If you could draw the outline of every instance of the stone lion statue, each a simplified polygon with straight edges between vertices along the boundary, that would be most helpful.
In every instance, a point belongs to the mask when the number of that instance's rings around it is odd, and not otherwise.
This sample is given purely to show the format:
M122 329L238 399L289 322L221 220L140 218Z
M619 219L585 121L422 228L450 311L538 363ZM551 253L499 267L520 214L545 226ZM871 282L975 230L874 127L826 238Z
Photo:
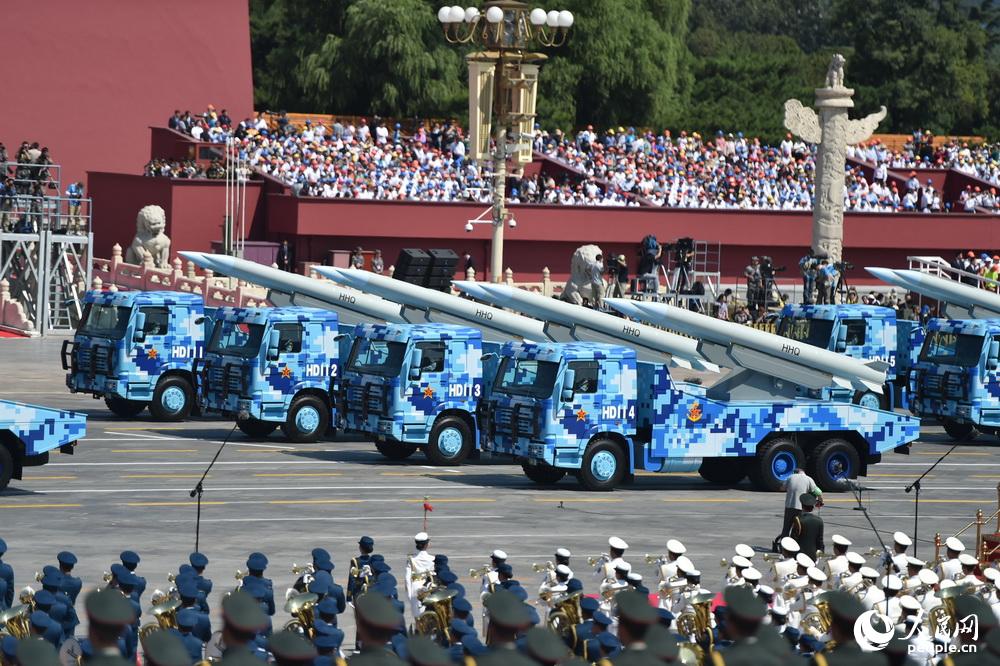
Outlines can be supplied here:
M844 88L844 66L847 60L840 54L834 54L829 65L826 79L826 88Z
M571 259L571 274L560 297L562 300L583 306L585 300L593 307L600 307L605 291L603 255L600 247L596 245L584 245L575 250Z
M136 235L127 251L125 259L126 263L140 264L144 263L144 252L149 252L153 259L154 265L159 268L169 268L170 240L164 233L166 222L164 209L157 205L147 205L139 211L136 220Z

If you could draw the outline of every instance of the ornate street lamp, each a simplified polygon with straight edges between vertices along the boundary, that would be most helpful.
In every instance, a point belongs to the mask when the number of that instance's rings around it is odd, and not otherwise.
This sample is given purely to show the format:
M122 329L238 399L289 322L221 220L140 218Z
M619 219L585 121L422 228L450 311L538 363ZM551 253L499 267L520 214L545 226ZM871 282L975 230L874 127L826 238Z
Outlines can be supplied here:
M516 142L512 147L519 165L530 162L539 66L546 58L545 54L530 52L530 48L562 46L575 19L571 12L530 8L526 3L515 0L489 0L482 11L476 7L463 8L457 5L441 7L437 15L448 43L474 45L480 50L467 56L469 68L469 134L472 158L480 160L492 157L493 167L492 215L493 233L490 271L493 282L501 282L503 274L503 229L507 214L505 204L509 130L516 129ZM493 128L493 152L490 151L491 124ZM473 228L471 221L465 226L469 232Z

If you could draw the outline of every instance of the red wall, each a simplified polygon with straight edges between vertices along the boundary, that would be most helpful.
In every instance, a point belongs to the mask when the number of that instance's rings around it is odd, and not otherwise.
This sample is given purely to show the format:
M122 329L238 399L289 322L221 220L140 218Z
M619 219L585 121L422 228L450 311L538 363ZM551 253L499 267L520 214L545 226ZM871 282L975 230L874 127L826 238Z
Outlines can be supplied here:
M3 2L5 64L0 70L3 110L0 114L0 141L5 143L12 159L22 139L49 146L54 162L63 165L62 183L83 178L87 170L138 173L149 158L148 126L164 125L175 108L201 113L209 103L226 108L234 119L241 119L253 111L248 0L173 0L169 2L106 0L45 0L41 2Z

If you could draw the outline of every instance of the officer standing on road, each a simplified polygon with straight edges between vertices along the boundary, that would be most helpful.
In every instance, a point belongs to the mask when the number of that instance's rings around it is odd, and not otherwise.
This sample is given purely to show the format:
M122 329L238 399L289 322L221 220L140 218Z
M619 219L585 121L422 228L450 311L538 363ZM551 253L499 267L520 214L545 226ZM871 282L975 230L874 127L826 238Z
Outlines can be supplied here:
M135 593L137 602L141 598L146 588L146 579L134 573L140 561L139 555L135 552L127 549L120 554L120 559L123 566L135 576Z
M435 560L428 550L430 541L429 536L426 532L420 532L414 536L415 552L407 558L407 564L405 570L405 582L407 593L411 608L412 617L416 618L420 613L422 605L417 596L417 592L422 586L421 576L434 570Z
M251 553L246 562L248 572L244 579L243 585L249 584L259 586L263 591L263 596L262 600L266 607L268 616L273 616L275 612L275 605L273 591L273 584L270 578L264 578L263 574L268 565L268 559L263 553L257 552Z
M189 562L194 571L196 584L206 599L210 595L213 588L213 581L203 575L209 562L208 557L199 552L194 552L189 555ZM208 612L207 601L203 610Z
M794 519L800 515L802 510L801 501L801 496L806 493L819 497L822 493L812 478L805 474L804 470L797 466L783 485L786 492L784 516L781 532L775 539L772 545L772 552L779 552L778 544L782 537L789 536Z
M10 608L13 602L15 586L14 577L14 570L10 565L3 562L2 559L7 550L7 543L0 537L0 579L6 587L0 584L0 610L5 610Z
M800 547L800 551L812 558L816 557L817 552L824 551L823 520L813 512L816 504L816 497L809 493L804 493L799 498L802 509L802 513L793 520L790 536L797 541Z
M77 558L72 552L66 551L62 551L57 554L57 558L60 572L63 576L61 590L74 605L82 588L82 580L72 575L73 568L77 563Z
M346 591L346 600L351 602L362 593L361 591L370 576L370 564L371 556L374 550L374 540L368 536L362 536L358 543L359 555L352 559L350 564L348 582Z

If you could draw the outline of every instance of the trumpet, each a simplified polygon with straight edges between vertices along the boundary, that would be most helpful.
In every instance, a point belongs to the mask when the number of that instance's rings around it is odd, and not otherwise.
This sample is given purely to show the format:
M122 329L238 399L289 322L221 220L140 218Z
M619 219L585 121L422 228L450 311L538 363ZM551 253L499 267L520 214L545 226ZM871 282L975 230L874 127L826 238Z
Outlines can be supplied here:
M595 566L599 563L606 559L607 559L608 555L602 555L598 557L591 556L587 558L587 563L591 566Z
M244 571L240 569L236 569L233 579L241 581L248 575L248 572Z
M313 564L299 565L298 566L294 561L290 572L294 575L310 574L314 574L315 570Z
M765 562L774 562L781 561L783 558L778 555L770 553L764 553L762 556L762 560Z
M551 561L548 561L543 564L535 563L532 564L532 568L534 572L539 573L554 570L555 567Z
M469 576L474 579L482 577L486 575L492 570L491 566L487 564L482 566L478 568L469 568Z
M666 560L666 555L655 555L646 553L644 559L647 564L656 564Z
M37 582L41 583L43 578L44 577L42 573L36 571L34 579Z
M106 571L104 573L103 571L102 579L105 584L109 584L112 580L113 576L110 572Z
M730 563L727 558L723 557L720 561L720 568L724 569L729 568L730 564Z
M168 573L167 577L167 581L172 584L176 582L176 575L173 573Z
M866 551L866 555L870 557L882 555L885 551L879 548L871 547Z

